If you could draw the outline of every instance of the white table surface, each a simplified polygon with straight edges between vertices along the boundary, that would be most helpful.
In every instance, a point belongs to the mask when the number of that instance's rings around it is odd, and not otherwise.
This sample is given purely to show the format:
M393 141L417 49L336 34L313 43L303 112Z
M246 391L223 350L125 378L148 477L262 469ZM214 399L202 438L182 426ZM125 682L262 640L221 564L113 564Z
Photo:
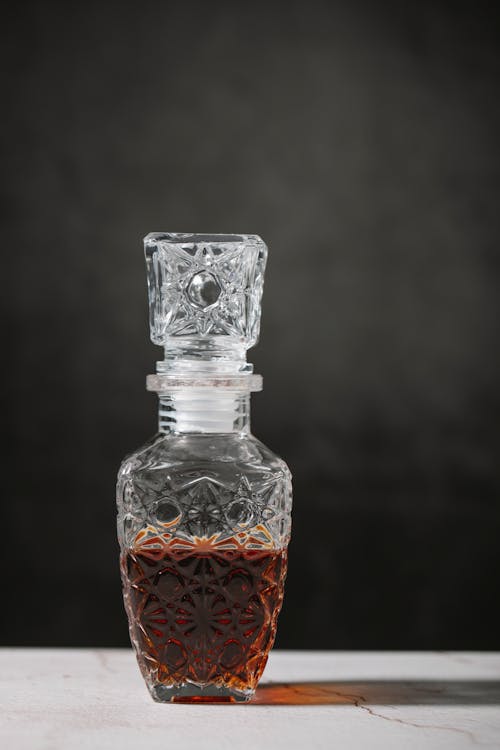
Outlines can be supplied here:
M319 652L272 652L255 701L246 705L187 705L154 703L145 689L131 650L0 649L0 747L4 750L168 750L179 747L183 750L227 750L322 749L365 748L386 750L486 748L500 748L500 653L442 652L429 653Z

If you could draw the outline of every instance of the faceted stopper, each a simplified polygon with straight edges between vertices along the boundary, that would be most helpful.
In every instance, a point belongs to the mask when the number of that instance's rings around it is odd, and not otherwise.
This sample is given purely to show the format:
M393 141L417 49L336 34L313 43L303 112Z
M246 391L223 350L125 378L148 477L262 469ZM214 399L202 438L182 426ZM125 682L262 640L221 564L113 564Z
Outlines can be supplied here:
M215 235L164 233L150 233L144 240L148 278L151 338L153 343L165 346L165 360L205 359L213 362L219 360L247 361L245 351L258 341L260 318L260 306L267 253L267 247L260 237L253 235Z

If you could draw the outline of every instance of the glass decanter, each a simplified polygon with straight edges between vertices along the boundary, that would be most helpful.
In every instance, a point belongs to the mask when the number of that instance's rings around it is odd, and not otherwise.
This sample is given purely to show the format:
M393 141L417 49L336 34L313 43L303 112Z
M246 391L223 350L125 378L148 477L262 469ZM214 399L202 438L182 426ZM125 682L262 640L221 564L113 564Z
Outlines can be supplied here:
M250 392L261 390L263 380L246 360L246 350L257 342L267 246L255 235L199 235L152 233L145 238L152 342L164 346L164 359L157 363L157 373L147 377L147 388L159 395L159 431L151 440L125 459L118 474L117 501L122 583L130 634L142 675L153 698L158 701L247 701L252 697L275 639L277 619L282 604L291 522L291 476L286 464L250 433Z

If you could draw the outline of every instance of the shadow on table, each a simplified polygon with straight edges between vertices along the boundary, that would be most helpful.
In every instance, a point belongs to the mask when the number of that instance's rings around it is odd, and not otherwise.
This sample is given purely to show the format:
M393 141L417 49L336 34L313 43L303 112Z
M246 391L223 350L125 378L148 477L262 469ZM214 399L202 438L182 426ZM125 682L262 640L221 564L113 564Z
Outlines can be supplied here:
M500 704L500 681L467 680L466 681L387 681L351 681L271 683L260 685L250 705L399 705L493 705Z

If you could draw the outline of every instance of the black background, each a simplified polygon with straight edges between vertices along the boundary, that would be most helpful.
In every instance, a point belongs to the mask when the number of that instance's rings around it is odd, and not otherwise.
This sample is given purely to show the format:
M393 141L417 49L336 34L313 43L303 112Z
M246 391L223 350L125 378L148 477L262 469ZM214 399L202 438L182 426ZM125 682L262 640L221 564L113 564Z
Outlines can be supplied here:
M1 372L3 452L2 493L3 614L0 620L0 642L6 645L127 645L128 637L119 584L113 483L121 458L156 430L156 402L142 384L161 352L149 343L142 238L149 230L260 233L270 246L260 345L249 354L266 387L253 401L253 432L291 464L295 482L294 532L286 600L277 645L292 648L499 648L500 642L499 377L499 26L493 3L394 2L178 3L144 1L132 3L13 3L2 11L2 127L6 148L2 168L4 357Z

